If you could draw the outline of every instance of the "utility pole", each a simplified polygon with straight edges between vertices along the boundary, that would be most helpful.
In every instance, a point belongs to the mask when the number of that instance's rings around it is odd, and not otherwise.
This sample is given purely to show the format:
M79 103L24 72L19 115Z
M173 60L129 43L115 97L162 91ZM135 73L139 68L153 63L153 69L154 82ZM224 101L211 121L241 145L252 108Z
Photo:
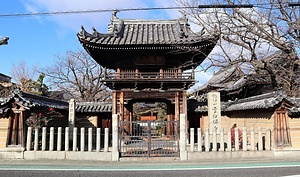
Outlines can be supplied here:
M3 45L7 45L8 43L9 37L5 36L7 37L2 38L0 41L0 46Z

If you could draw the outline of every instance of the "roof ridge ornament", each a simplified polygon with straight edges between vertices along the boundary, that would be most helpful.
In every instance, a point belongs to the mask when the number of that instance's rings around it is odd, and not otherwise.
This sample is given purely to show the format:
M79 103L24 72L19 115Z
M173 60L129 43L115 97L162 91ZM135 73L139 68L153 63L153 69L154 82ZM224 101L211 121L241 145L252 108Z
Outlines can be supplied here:
M87 33L84 27L82 25L81 28L80 34L85 38Z
M183 10L181 10L180 13L182 13L182 17L181 18L180 17L178 21L180 29L179 33L181 38L188 38L188 27L189 27L187 15L185 11Z
M180 12L182 15L182 17L180 19L184 21L186 25L187 23L188 25L188 20L186 11L184 10L180 10Z
M120 12L118 9L115 9L112 14L112 16L111 21L119 19L117 16L117 13Z

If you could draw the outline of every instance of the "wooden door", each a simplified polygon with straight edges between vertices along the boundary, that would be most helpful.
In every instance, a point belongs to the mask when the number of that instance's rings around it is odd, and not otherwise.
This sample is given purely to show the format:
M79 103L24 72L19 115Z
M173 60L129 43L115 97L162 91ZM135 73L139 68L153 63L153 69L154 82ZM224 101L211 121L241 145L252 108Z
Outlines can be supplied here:
M288 119L288 113L287 109L283 109L278 108L280 109L275 110L275 116L274 135L275 147L286 147L291 146L291 141L289 124Z

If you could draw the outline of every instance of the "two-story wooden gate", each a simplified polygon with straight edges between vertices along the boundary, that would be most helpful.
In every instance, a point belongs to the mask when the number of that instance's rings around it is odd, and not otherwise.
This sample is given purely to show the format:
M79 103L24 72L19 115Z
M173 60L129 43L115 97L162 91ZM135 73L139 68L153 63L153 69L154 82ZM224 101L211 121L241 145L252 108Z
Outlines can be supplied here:
M179 157L179 121L120 121L119 137L119 150L121 157L155 157L159 156L164 157Z

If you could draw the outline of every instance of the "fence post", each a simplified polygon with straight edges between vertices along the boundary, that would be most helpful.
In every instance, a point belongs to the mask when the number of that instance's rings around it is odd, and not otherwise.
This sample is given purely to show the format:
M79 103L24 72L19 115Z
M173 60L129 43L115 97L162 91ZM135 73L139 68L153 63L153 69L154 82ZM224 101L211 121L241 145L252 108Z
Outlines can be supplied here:
M217 151L217 130L215 127L213 130L213 146L212 151L215 152Z
M220 128L220 147L219 151L224 151L225 150L224 147L224 128Z
M266 140L265 146L266 150L271 150L271 131L269 127L266 127L266 138L265 142Z
M197 136L198 148L198 152L202 152L202 137L201 128L197 128Z
M29 151L31 150L31 143L32 131L32 127L28 127L27 134L27 139L26 150Z
M73 127L73 151L76 151L77 149L77 127Z
M242 143L243 147L243 151L247 151L247 131L246 127L243 127L243 130L242 139L243 137L242 141L243 145Z
M65 151L69 151L69 127L65 127Z
M254 151L255 149L255 137L254 128L252 127L250 127L250 131L251 143L250 141L251 145L251 151Z
M231 138L231 128L229 128L227 132L227 151L232 151L232 147Z
M42 149L40 150L45 151L46 147L46 140L47 128L46 127L42 127Z
M210 148L209 132L209 130L210 129L206 128L205 133L205 151L208 152L209 152Z
M92 127L88 128L88 151L91 152L92 150L92 143L93 145L92 140L92 128L90 128Z
M50 143L49 147L50 145L49 150L52 151L53 151L54 147L54 127L51 127L50 130Z
M61 151L62 139L62 127L58 127L57 142L57 151Z
M259 151L263 150L262 136L262 128L260 127L258 127L258 149Z
M97 132L96 139L97 139L96 142L96 151L99 152L101 147L100 144L101 146L101 128L97 128Z
M104 152L108 152L109 137L109 129L107 128L105 128L105 132L104 141L105 141L104 146Z
M180 128L179 126L180 134L179 133L180 138L179 143L180 153L180 160L187 160L187 147L186 149L187 143L187 126L186 128L187 119L186 114L180 114L179 119Z
M38 131L39 133L38 128L35 128L35 132L34 143L34 151L37 151L38 149Z
M82 151L82 153L85 149L85 128L83 127L81 128L80 139L81 137L80 142L80 151Z
M113 133L112 138L112 161L118 161L119 159L119 144L118 146L119 138L119 134L118 136L119 130L118 126L119 124L119 119L118 121L119 117L118 114L113 114L112 117L112 135Z
M194 152L194 128L190 128L190 152Z
M239 150L239 129L237 128L234 129L235 134L234 137L235 137L234 140L235 140L234 145L234 150L237 151Z

